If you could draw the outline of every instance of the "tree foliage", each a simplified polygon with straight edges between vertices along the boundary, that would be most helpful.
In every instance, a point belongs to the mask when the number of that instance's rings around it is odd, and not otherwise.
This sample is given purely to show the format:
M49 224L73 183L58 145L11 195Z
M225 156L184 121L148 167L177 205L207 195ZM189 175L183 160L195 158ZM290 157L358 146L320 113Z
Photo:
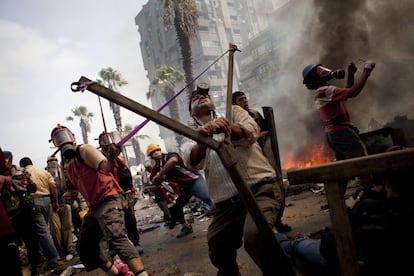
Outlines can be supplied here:
M182 62L186 83L189 83L188 90L189 93L194 90L192 64L192 54L190 40L197 38L198 19L199 15L197 5L194 0L160 0L164 10L163 20L165 25L169 26L173 25L176 31L179 44L181 50Z
M101 84L118 93L120 93L119 88L123 86L128 84L128 82L122 78L122 74L110 67L109 67L101 69L98 73L102 80L98 79L97 82ZM112 102L109 102L110 109L112 110L116 126L117 131L122 131L122 120L120 112L120 107Z
M184 75L178 70L170 66L162 65L157 71L154 79L152 80L150 90L147 94L148 99L154 96L156 92L160 92L162 97L167 101L174 97L177 85L184 81ZM176 97L169 105L170 116L176 120L176 121L180 121L180 111L179 105ZM178 148L180 148L183 138L182 136L176 133L175 136Z
M80 126L83 140L83 143L87 144L88 142L88 135L87 133L91 131L91 125L92 117L94 116L92 112L88 112L88 111L87 107L83 106L79 106L71 110L73 114L75 117L79 117L80 121L79 126ZM74 121L74 117L70 116L68 116L67 118L66 116L66 121Z

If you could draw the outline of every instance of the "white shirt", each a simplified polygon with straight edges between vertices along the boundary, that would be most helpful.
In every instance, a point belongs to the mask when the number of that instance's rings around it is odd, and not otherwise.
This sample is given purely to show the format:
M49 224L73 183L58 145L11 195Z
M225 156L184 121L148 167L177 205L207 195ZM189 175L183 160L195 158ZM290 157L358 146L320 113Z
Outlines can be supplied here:
M244 180L249 187L253 186L265 177L276 177L276 173L263 153L257 141L260 131L258 126L252 117L241 107L234 105L232 107L232 123L240 125L246 136L238 141L232 141L236 155L235 157ZM210 199L215 203L228 199L239 193L230 176L227 170L222 163L216 151L208 148L205 157L200 163L192 167L190 157L191 151L196 142L188 140L183 146L183 156L186 166L198 169L204 169L208 187ZM223 133L212 136L217 141L223 141L225 137ZM218 114L218 117L223 117L222 115ZM196 129L200 126L194 126Z

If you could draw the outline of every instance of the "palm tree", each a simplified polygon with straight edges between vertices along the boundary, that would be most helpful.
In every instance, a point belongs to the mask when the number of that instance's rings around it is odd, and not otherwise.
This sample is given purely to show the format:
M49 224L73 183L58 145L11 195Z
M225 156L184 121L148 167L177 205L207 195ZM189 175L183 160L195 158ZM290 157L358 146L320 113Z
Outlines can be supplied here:
M80 118L80 123L79 123L81 130L82 135L84 144L88 144L88 135L87 133L91 131L91 123L93 115L93 113L92 112L88 112L87 107L83 106L79 106L72 110L73 115ZM67 118L66 116L66 121L74 121L74 119L72 116L68 116Z
M136 159L136 165L143 164L145 160L145 155L142 151L140 145L138 141L138 139L141 139L150 138L150 136L145 134L141 134L143 135L136 135L133 137L131 142L132 144ZM126 124L125 127L125 131L129 132L132 131L132 126L128 124Z
M154 96L157 91L161 91L161 94L165 99L167 101L172 98L175 94L175 86L184 80L184 75L175 68L163 65L157 70L155 78L152 81L150 90L147 94L147 98L149 99ZM176 121L180 121L179 105L176 99L169 104L170 117L175 119ZM176 133L175 136L178 148L180 148L183 139L182 135Z
M196 3L194 0L160 0L164 8L164 14L163 19L166 26L174 25L176 31L179 44L181 50L182 62L186 83L190 83L193 79L192 64L192 54L190 40L197 38L198 19L199 15ZM191 83L188 87L188 95L193 91L195 86Z
M122 78L122 75L111 67L107 67L100 70L98 74L103 79L101 80L97 79L97 82L103 85L116 92L120 93L118 88L129 83L128 82ZM117 131L122 131L122 121L120 111L120 106L113 103L114 102L109 102L110 109L111 109L113 113Z

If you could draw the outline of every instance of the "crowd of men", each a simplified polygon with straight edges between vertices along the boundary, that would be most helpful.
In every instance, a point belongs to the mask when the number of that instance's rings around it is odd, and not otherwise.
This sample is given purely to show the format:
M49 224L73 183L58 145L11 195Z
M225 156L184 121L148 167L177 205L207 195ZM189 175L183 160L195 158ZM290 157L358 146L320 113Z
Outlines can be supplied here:
M13 162L13 154L9 151L0 150L0 225L0 252L6 253L0 260L0 266L7 275L22 275L19 249L23 244L27 251L31 274L36 275L44 271L50 271L61 265L61 259L70 260L76 253L87 271L101 269L109 275L125 275L114 256L118 256L121 261L126 264L133 275L144 276L148 274L140 256L143 252L140 242L135 210L137 199L133 185L133 177L121 153L121 149L105 131L99 137L99 148L86 144L77 144L73 133L66 127L58 125L51 131L51 141L60 150L61 164L55 156L48 157L46 169L35 167L30 157L23 157L17 167ZM243 247L265 276L277 275L281 269L274 263L281 255L261 232L242 200L240 192L216 151L201 143L187 139L177 151L164 152L159 145L150 144L147 149L147 160L144 171L139 172L141 179L146 182L148 190L156 194L157 203L164 214L166 225L172 230L178 222L182 227L176 238L182 238L193 232L192 224L184 218L183 209L193 195L205 203L212 215L207 234L208 250L211 262L217 269L217 275L240 275L237 259L237 250ZM318 273L325 269L332 275L339 273L336 262L320 252L321 242L293 241L280 233L291 231L290 225L282 223L285 200L285 193L279 168L275 168L268 159L265 145L269 132L261 114L249 107L246 94L241 91L234 92L231 119L218 112L210 95L208 84L197 86L190 96L189 110L192 121L191 126L201 134L220 142L229 139L234 149L243 180L250 190L267 224L289 256L298 255L320 269ZM320 65L306 66L303 72L304 84L311 90L315 90L315 100L325 126L327 140L339 160L365 155L365 150L350 119L344 103L347 99L358 95L375 66L375 62L366 62L361 79L355 86L353 76L357 70L354 64L350 64L347 89L330 86L327 81L341 74ZM387 187L395 194L401 195L400 187L390 180ZM412 206L404 200L404 209L397 210L405 215L412 213ZM107 243L110 254L103 252L100 246L102 239ZM312 244L313 251L300 251L302 244ZM354 146L346 147L340 143L347 138ZM363 185L363 191L359 194L358 202L370 187ZM383 231L396 232L387 224ZM388 203L391 193L380 200ZM371 258L364 255L371 266ZM387 203L380 204L386 211ZM390 248L396 248L391 244L386 244ZM72 243L76 239L76 248Z

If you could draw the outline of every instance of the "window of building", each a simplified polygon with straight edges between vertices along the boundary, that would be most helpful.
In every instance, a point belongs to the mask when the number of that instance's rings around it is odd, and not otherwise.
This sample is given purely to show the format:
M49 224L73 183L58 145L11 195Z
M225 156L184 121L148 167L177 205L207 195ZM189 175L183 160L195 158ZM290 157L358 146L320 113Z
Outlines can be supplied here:
M200 32L209 32L209 27L207 26L198 26L199 33Z
M203 40L201 41L202 47L211 48L215 48L220 47L220 43L217 41L209 41Z
M231 1L228 1L227 4L228 7L235 7L235 3Z

